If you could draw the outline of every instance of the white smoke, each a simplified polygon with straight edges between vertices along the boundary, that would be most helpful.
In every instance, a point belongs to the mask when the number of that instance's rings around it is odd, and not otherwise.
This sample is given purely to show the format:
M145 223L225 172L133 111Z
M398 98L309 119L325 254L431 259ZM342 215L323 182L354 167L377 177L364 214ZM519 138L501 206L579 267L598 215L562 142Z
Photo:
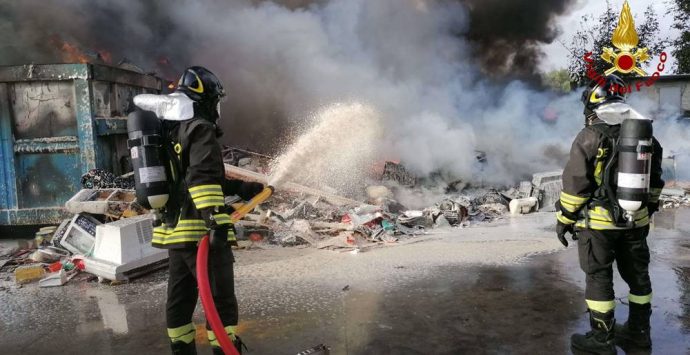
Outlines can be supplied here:
M654 135L659 141L663 149L663 158L672 158L675 162L675 178L679 181L690 181L690 123L686 118L682 118L682 113L680 107L673 105L658 104L659 97L655 95L651 95L637 94L636 92L628 98L628 103L641 113L646 116L654 119ZM656 90L653 86L650 90Z
M184 28L194 29L192 35L202 42L195 59L198 64L207 65L226 81L229 93L264 99L267 107L278 107L288 114L288 126L296 124L317 108L334 102L359 101L370 103L382 117L384 133L377 143L381 148L378 160L399 159L411 170L421 175L441 170L468 180L481 180L488 183L511 183L538 170L558 168L564 164L563 157L583 120L577 95L557 99L551 95L534 92L517 81L507 86L488 83L472 63L471 53L461 35L468 27L466 9L459 4L440 1L405 0L331 0L319 5L293 10L271 2L252 3L239 1L234 4L197 2L174 12L174 20ZM556 123L545 123L541 118L544 108L549 104L560 114ZM487 152L487 166L479 165L475 158L477 150ZM241 101L244 97L235 97L230 100ZM271 125L265 122L255 122L260 125ZM231 125L227 135L232 138Z
M571 143L584 121L578 93L563 97L536 91L517 81L509 83L490 81L486 66L480 70L475 58L487 59L465 38L470 28L469 13L460 0L311 0L156 1L125 5L113 0L54 0L48 1L26 0L0 5L4 10L0 27L17 33L20 44L0 44L0 58L13 57L12 50L21 44L43 43L49 35L41 32L40 21L54 20L61 39L78 41L85 48L99 49L98 45L127 56L137 62L165 54L175 66L203 65L215 72L223 81L229 96L222 109L226 144L268 149L297 141L295 127L312 126L317 112L337 102L360 102L370 106L380 120L381 134L370 135L378 149L370 164L353 164L352 178L363 176L360 171L384 160L399 160L419 176L439 171L467 181L494 184L513 183L538 171L562 168ZM477 151L486 152L486 164L476 162ZM369 127L352 127L355 136ZM546 108L553 112L548 120L543 116ZM534 66L538 67L541 58L534 57Z

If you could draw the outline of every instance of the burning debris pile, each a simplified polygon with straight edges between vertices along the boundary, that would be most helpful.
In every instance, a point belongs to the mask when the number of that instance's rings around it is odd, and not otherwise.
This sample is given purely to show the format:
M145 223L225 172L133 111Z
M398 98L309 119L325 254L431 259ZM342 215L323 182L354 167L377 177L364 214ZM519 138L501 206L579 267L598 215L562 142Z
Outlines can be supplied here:
M378 203L372 204L353 201L343 204L330 202L312 191L299 194L293 187L292 191L279 193L257 213L248 215L249 221L237 222L238 238L255 242L266 242L283 246L306 244L322 249L341 250L353 250L388 243L392 243L429 233L430 229L446 227L467 227L474 223L485 222L503 218L508 209L506 200L494 191L477 198L453 199L447 198L436 204L422 210L409 210L395 200L388 198L377 198ZM384 186L372 186L379 192L389 190ZM484 203L495 198L500 202Z
M557 195L560 188L560 172L536 174L533 182L524 182L519 186L502 191L484 188L472 188L455 180L444 189L446 193L436 195L436 202L422 209L410 209L395 198L397 192L408 194L424 194L423 181L407 171L403 165L395 162L386 162L378 184L366 187L361 199L356 200L336 195L332 192L316 189L293 183L284 183L274 196L255 213L248 215L244 220L236 224L237 235L241 245L248 246L264 243L284 246L307 245L318 248L343 251L364 250L375 246L403 242L417 236L432 233L434 229L470 227L475 224L501 220L510 210L514 215L552 208L553 190ZM270 158L259 154L242 151L242 158L236 159L236 149L225 148L227 178L265 182L269 180L261 166L271 166Z

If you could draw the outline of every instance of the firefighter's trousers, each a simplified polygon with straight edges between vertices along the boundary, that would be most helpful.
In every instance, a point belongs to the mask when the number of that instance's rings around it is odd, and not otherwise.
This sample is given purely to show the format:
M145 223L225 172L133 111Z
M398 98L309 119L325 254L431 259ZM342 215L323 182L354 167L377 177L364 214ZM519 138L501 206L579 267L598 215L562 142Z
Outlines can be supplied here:
M605 313L614 309L613 269L612 265L615 260L619 272L624 281L628 284L630 292L629 297L630 302L641 304L650 303L652 291L648 268L650 260L650 254L646 238L649 233L649 225L640 228L624 230L602 230L582 229L578 230L578 247L580 266L586 274L586 289L585 294L588 306L592 310Z
M169 269L168 292L166 311L168 334L172 342L179 341L190 343L194 340L195 327L192 323L192 318L197 302L198 293L196 277L196 262L197 248L185 248L185 249L169 249ZM238 320L238 306L234 290L233 257L231 246L227 244L227 248L219 250L210 250L209 255L209 280L215 305L228 336L234 337L234 330ZM207 322L208 336L212 345L217 345L217 341Z

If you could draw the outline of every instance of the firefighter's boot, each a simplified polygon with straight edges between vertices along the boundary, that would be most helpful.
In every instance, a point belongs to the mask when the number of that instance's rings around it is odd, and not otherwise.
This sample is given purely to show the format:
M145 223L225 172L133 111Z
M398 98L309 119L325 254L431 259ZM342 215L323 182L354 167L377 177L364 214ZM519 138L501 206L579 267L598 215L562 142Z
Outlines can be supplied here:
M177 341L175 342L171 342L171 346L172 354L175 355L196 355L197 353L195 343L193 340L191 343L186 343L181 341Z
M246 346L242 341L240 337L235 335L233 340L232 341L233 344L239 355L243 354L243 349L248 350ZM222 348L214 346L212 347L213 351L213 355L224 355Z
M590 309L590 323L592 330L584 334L574 334L571 338L571 347L575 350L586 353L606 355L611 354L616 354L614 338L614 331L615 321L613 309L606 313L599 313Z
M629 316L628 320L625 324L616 326L616 342L625 347L634 347L642 349L650 349L652 345L650 334L651 303L639 304L630 302L629 307Z

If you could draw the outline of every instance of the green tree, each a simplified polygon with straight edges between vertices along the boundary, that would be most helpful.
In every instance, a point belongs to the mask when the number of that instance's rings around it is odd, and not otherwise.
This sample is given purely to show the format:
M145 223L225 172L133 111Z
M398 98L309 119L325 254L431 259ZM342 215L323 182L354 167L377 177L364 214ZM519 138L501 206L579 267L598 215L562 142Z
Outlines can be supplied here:
M607 1L607 10L596 18L591 14L584 17L580 23L580 29L573 35L570 45L565 45L570 53L568 60L568 70L571 81L578 85L585 85L591 81L587 76L588 63L584 59L586 52L592 52L591 57L594 61L593 66L597 73L604 73L611 65L601 58L602 51L604 47L614 48L611 38L620 16L620 9L612 8L611 3ZM644 13L644 19L641 23L636 21L635 25L639 39L638 48L648 47L650 57L658 56L670 42L666 38L659 38L659 23L657 14L650 4ZM635 73L624 75L617 74L622 77L636 77ZM679 2L688 0L675 0Z
M554 70L544 74L542 80L543 85L549 88L554 91L566 93L572 91L571 82L569 73L567 69L561 69L557 70Z
M676 61L676 73L681 74L690 74L690 0L674 0L672 11L674 15L674 28L680 31L679 37L673 41L674 49L671 51Z

